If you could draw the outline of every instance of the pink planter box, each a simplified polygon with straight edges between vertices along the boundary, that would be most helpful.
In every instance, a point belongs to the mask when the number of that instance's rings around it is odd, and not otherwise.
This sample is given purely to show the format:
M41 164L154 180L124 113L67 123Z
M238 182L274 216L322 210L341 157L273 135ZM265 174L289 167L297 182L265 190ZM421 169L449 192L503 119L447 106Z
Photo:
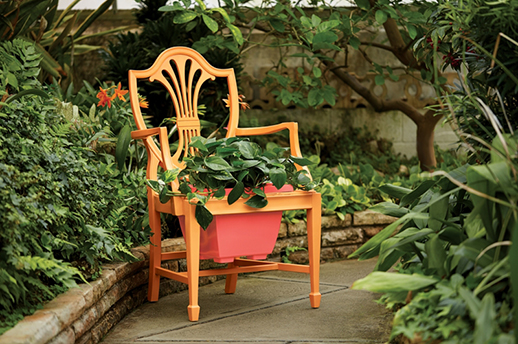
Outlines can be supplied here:
M282 211L275 212L257 213L228 215L215 215L213 221L205 231L200 226L200 259L212 259L218 263L232 263L235 257L245 256L249 259L266 259L266 256L272 252L277 238L282 216ZM266 193L281 192L293 191L292 185L285 185L279 191L272 185L267 185L264 189ZM185 236L185 216L179 216L179 220L184 238ZM227 195L232 190L227 188Z

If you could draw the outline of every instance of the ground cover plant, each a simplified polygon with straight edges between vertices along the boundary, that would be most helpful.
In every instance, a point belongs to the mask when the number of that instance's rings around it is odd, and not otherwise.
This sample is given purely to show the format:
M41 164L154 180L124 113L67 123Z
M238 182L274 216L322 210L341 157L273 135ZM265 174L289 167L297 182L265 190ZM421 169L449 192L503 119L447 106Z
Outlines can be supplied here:
M95 279L101 270L100 260L134 260L129 247L148 242L148 231L145 221L145 187L142 173L131 175L118 170L113 155L100 153L93 148L96 141L107 133L96 133L96 119L71 108L51 96L52 92L38 82L40 56L31 43L16 39L0 44L0 185L0 221L2 229L0 233L0 327L2 332L21 319L22 315L32 313L38 305L75 284L77 280Z
M401 200L399 206L389 203L377 204L374 209L400 218L395 223L386 228L351 256L363 259L379 255L376 271L354 284L354 288L385 293L381 301L396 310L392 333L392 337L402 336L414 341L456 343L517 343L517 320L518 278L517 274L518 238L518 148L517 125L509 115L515 113L515 100L518 93L518 80L513 72L518 50L516 24L508 15L515 12L518 2L514 1L497 3L475 0L463 2L458 8L446 1L438 1L434 27L429 35L434 42L439 40L450 49L449 55L434 57L435 64L441 62L459 70L459 82L454 92L441 95L445 114L461 128L459 139L472 153L470 163L449 172L437 171L415 188L409 189L387 185L381 188ZM497 48L497 37L507 38L502 51ZM383 272L395 265L398 274Z

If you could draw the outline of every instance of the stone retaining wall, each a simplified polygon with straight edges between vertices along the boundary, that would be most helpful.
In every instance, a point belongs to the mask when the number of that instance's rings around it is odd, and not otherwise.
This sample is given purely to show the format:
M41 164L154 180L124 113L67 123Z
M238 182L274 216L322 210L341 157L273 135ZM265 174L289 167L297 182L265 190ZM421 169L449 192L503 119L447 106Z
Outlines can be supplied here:
M141 260L134 263L122 263L104 264L101 278L89 284L82 284L60 295L30 316L26 317L13 328L0 336L0 344L94 344L99 343L105 334L127 314L145 302L147 293L149 247L139 247L132 250L133 254ZM369 211L362 211L346 217L343 221L335 216L322 216L322 252L321 259L325 261L346 257L387 225L395 220L393 218ZM289 246L307 247L305 222L294 224L282 224L279 232L279 236L270 260L279 260L281 253ZM187 285L168 279L161 279L160 297L186 289ZM166 239L163 243L163 252L185 250L184 238ZM186 271L185 259L164 262L163 266L175 271ZM299 263L307 263L307 251L298 251L288 256L291 261ZM211 283L225 276L200 277L200 285ZM206 260L201 263L201 269L209 269L222 265Z

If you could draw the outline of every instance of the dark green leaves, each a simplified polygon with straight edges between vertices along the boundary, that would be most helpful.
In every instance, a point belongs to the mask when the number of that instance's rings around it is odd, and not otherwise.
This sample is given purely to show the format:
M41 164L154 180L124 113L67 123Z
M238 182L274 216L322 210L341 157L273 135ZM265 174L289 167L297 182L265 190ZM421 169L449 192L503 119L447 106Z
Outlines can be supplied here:
M263 151L259 145L242 138L206 139L202 137L194 137L189 146L197 149L197 153L193 156L185 157L183 161L186 166L179 174L177 170L167 171L159 176L159 181L148 181L148 185L160 195L160 200L166 202L171 196L186 196L190 203L196 205L197 218L204 229L208 226L208 209L203 206L212 198L224 198L225 190L231 188L226 201L230 205L238 201L241 197L250 198L244 203L250 207L261 208L268 204L267 196L263 189L267 183L271 183L278 189L282 188L286 183L305 190L309 190L315 187L315 183L301 171L296 170L295 163L303 166L313 164L310 160L298 157L284 157L288 149L270 145L270 150ZM171 190L168 184L178 178L180 182L178 191Z
M265 207L268 203L268 202L265 197L259 196L260 195L256 195L252 197L247 201L244 203L247 205L254 208L261 208Z
M125 161L128 151L129 145L131 141L131 128L129 125L125 125L120 132L117 141L116 151L115 156L117 160L118 167L121 171L124 166Z
M234 203L240 198L243 193L245 189L244 185L241 181L237 183L236 184L229 194L228 197L228 204L230 205Z
M275 187L279 189L285 184L287 180L287 176L285 170L280 168L274 168L270 169L269 174L270 179Z
M211 169L218 171L228 170L231 167L228 162L223 159L222 157L218 156L211 156L206 158L205 157L204 163L205 161L205 165Z
M369 10L370 9L370 5L369 0L355 0L356 3L358 7L365 10Z
M195 217L199 225L205 230L206 230L212 221L213 220L213 216L211 212L203 205L200 204L195 207Z

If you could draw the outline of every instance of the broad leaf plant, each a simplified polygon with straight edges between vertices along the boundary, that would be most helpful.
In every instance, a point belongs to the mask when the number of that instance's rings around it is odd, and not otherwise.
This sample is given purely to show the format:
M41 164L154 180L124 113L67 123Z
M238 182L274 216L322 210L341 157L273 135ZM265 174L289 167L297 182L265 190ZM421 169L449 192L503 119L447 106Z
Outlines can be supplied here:
M257 144L246 139L233 137L220 139L211 138L195 137L189 145L197 150L196 154L184 158L185 168L164 171L157 180L148 180L148 185L159 194L161 202L166 203L172 196L186 196L190 203L196 205L195 216L202 229L207 229L214 217L205 205L210 198L223 199L226 194L225 189L232 189L226 198L230 206L242 197L248 199L245 204L254 208L263 208L268 204L267 195L264 190L265 185L271 183L278 189L289 183L294 189L311 190L317 185L317 181L312 180L305 169L297 170L296 165L305 166L312 164L310 160L290 155L286 156L288 148L277 147L271 150L264 150ZM179 184L178 191L173 191L171 183L178 180Z

